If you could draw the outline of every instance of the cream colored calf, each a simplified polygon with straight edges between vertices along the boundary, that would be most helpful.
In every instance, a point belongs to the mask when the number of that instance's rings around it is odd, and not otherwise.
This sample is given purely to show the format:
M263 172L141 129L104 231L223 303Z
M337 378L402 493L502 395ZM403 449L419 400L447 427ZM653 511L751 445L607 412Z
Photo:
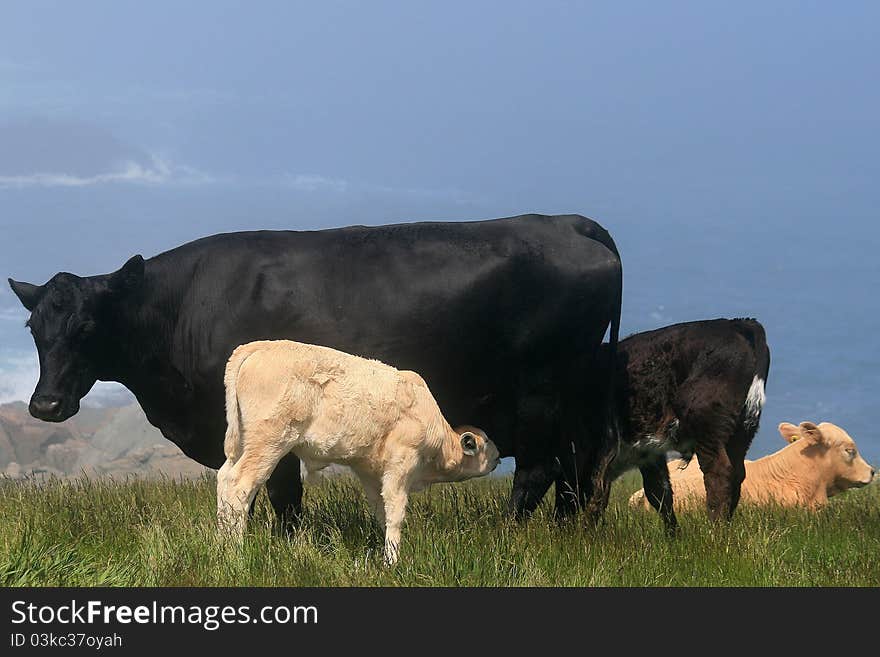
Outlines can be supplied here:
M227 422L225 449L227 460L218 474L218 522L222 530L241 536L245 529L248 509L259 487L267 480L281 458L292 450L312 472L332 463L348 465L359 478L378 522L385 527L385 559L389 564L397 561L401 529L409 493L435 482L458 481L490 473L499 463L499 451L480 429L469 429L458 432L449 427L423 379L417 374L324 347L289 341L261 341L239 346L228 360L225 374Z
M741 498L744 503L757 504L772 504L818 508L826 504L829 498L848 489L866 485L872 481L875 471L861 456L854 441L842 428L830 423L815 424L804 421L799 427L789 423L780 424L778 430L789 445L777 452L754 461L745 461L745 478L742 485ZM668 465L672 487L674 509L678 510L705 503L705 490L702 473L697 462L693 462L683 469L683 461L670 461ZM643 490L639 490L629 499L632 506L650 508Z

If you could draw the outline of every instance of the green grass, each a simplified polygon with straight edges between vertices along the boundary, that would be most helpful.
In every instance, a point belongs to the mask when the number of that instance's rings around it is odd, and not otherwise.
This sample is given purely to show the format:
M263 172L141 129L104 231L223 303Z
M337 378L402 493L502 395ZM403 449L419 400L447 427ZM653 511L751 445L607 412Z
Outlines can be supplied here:
M630 475L617 483L603 523L588 529L581 518L560 526L553 521L547 502L530 521L518 525L504 517L510 478L492 478L436 487L412 497L404 530L401 562L392 570L381 564L381 535L368 514L366 502L356 482L342 477L306 489L305 516L300 530L289 540L272 535L269 509L263 494L243 546L224 545L215 536L215 492L213 479L187 482L129 480L28 483L0 480L0 585L217 586L227 585L398 586L669 586L708 585L785 586L880 585L880 486L876 485L835 498L830 506L818 514L797 510L740 508L732 525L712 525L700 511L680 515L681 535L667 540L656 514L629 510L625 499L638 485L638 477Z

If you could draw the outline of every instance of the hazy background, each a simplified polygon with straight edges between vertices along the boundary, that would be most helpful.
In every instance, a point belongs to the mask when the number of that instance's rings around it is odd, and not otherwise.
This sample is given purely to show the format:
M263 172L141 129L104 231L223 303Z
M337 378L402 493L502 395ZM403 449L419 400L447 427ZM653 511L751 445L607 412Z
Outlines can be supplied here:
M38 2L4 2L0 11L0 274L41 284L60 269L86 275L114 270L135 252L148 257L196 237L221 231L260 228L315 228L361 223L488 218L529 212L578 212L597 219L611 231L623 255L625 273L624 334L710 316L756 316L766 327L773 356L763 426L750 455L763 455L783 445L774 428L781 421L833 421L849 429L870 461L880 462L880 441L874 424L880 369L878 350L880 91L879 5L870 2L630 3L426 3ZM38 372L24 311L4 284L0 289L0 401L29 398ZM100 385L87 401L118 404L124 396L112 385Z

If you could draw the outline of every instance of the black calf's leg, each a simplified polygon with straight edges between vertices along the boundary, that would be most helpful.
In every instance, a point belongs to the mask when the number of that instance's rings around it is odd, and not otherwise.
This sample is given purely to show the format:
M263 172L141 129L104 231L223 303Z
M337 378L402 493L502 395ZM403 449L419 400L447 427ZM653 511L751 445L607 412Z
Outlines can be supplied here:
M729 518L732 518L740 500L742 483L745 477L745 469L743 459L735 460L729 456L731 463L731 485Z
M523 466L517 464L514 476L513 488L509 504L509 511L515 519L520 520L529 515L537 508L547 491L555 476L555 469L552 464L542 463Z
M706 490L706 504L709 518L714 521L730 518L734 507L732 491L733 469L726 447L736 428L736 415L740 413L740 408L731 409L729 401L731 392L721 385L708 393L695 386L680 389L680 403L683 408L675 411L681 422L677 439L686 443L694 443ZM694 397L700 398L696 403Z
M734 508L732 490L733 468L727 452L722 446L712 449L702 449L698 446L697 455L700 467L703 472L706 492L706 501L709 518L714 521L725 519L730 519Z
M657 458L651 463L641 467L640 471L642 475L645 494L649 502L659 513L664 523L665 528L668 534L673 535L678 526L673 507L673 491L671 485L665 455Z
M289 453L279 461L279 462L266 484L267 493L276 515L276 529L282 533L288 533L295 528L302 510L302 499L303 489L300 471L300 460L295 454Z
M745 468L744 461L745 455L751 443L755 430L750 431L740 425L726 445L726 451L731 464L731 498L730 515L732 516L738 505L741 493L741 487L745 477Z

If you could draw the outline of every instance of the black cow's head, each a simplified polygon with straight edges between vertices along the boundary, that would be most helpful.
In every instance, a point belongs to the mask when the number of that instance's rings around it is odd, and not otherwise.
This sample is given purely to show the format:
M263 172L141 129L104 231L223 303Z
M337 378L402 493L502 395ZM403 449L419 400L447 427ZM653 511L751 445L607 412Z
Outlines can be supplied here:
M119 336L110 336L114 310L120 297L139 287L143 281L144 259L136 254L118 271L108 275L83 277L63 272L56 274L43 286L9 280L10 286L25 308L31 312L27 325L32 333L39 357L40 377L30 401L29 410L34 417L45 421L60 422L78 413L80 399L87 394L107 366L108 356L106 348L108 340L118 340Z

